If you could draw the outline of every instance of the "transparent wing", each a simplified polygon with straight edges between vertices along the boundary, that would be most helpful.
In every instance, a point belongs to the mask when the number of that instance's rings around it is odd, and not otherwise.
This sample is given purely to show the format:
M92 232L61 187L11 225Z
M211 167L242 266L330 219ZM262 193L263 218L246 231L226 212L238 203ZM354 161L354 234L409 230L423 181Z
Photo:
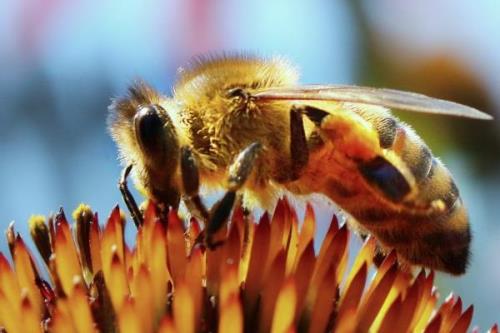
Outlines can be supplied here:
M306 86L272 88L256 92L252 96L257 100L288 100L305 101L309 100L332 101L336 101L378 105L390 108L417 112L449 115L488 120L494 119L491 116L474 108L453 102L430 97L421 94L390 89L343 85L308 85Z

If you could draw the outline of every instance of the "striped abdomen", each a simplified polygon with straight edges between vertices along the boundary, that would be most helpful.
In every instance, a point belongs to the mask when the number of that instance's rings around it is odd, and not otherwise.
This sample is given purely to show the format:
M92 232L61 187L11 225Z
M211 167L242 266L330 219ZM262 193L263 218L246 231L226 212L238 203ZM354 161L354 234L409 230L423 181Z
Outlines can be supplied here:
M322 184L322 191L349 213L359 222L361 229L365 229L377 237L384 247L396 249L400 257L411 264L421 265L455 274L461 274L465 272L468 260L471 237L466 209L463 205L457 188L449 172L439 160L433 156L429 149L408 125L400 122L384 108L351 104L345 106L372 125L378 135L381 148L394 151L410 171L416 181L410 186L395 166L382 158L359 167L355 177L350 177L351 167L333 157L328 161L328 149L324 149L316 156L312 153L312 159L317 158L322 165L328 164L332 176L327 182ZM444 203L444 209L429 213L417 212L404 208L412 204L434 202L438 200ZM416 195L409 200L407 195L410 191ZM376 185L377 191L372 190Z
M383 243L397 249L398 253L411 263L419 264L446 271L453 274L461 274L465 272L468 261L471 236L467 213L460 197L459 192L448 170L430 151L421 138L417 136L411 128L397 120L389 114L377 118L362 108L358 113L373 124L379 136L381 147L395 151L406 164L415 178L417 190L416 200L423 202L432 202L439 199L446 205L444 210L428 215L417 215L404 212L388 211L374 207L366 207L362 210L353 213L355 217Z

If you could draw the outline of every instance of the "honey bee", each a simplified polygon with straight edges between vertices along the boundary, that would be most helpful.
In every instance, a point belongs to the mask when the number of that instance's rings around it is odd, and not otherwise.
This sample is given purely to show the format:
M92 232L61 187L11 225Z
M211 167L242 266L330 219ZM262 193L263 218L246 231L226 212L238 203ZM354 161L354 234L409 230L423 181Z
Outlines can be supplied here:
M411 128L390 113L389 108L483 119L492 119L488 115L470 107L409 92L353 86L329 85L299 86L297 70L283 58L262 59L249 56L224 56L198 59L181 69L171 97L161 94L142 81L133 84L125 97L115 99L110 107L109 128L125 167L119 187L137 225L143 219L126 185L126 178L133 168L135 183L141 192L164 207L178 207L181 199L191 211L206 222L205 235L209 247L214 244L210 237L226 222L239 194L246 206L258 205L269 208L284 190L299 195L319 193L328 197L355 219L354 227L376 237L383 249L396 249L399 258L407 264L420 265L458 275L465 272L468 260L471 237L467 213L450 173ZM210 187L223 185L226 191L221 200L210 210L205 207L199 195L200 184Z

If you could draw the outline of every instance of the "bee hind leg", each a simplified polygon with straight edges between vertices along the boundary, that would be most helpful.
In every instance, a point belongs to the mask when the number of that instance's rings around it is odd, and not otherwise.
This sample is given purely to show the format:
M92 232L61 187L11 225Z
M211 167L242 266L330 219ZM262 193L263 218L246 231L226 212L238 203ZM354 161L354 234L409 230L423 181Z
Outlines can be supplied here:
M407 167L399 157L381 146L380 134L374 126L358 114L340 109L325 111L315 107L304 106L304 114L317 125L323 138L333 143L335 150L354 163L357 173L363 178L370 190L375 192L394 204L403 206L404 200L410 196L415 187L415 179ZM404 207L410 209L412 207Z
M143 224L143 217L141 212L132 194L128 188L127 180L130 173L133 167L133 164L129 164L128 166L123 169L119 182L119 188L123 198L137 228Z
M334 143L336 149L340 151L349 158L356 161L368 161L378 156L382 155L382 149L380 145L379 136L375 129L367 121L357 114L340 109L327 111L311 106L303 106L304 113L320 130L321 136Z

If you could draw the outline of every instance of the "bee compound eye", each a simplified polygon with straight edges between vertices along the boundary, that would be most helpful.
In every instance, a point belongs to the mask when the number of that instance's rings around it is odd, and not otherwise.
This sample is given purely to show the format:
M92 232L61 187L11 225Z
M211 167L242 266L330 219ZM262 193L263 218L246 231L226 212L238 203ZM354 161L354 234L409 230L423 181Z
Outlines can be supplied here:
M134 118L134 125L136 137L142 149L147 153L152 153L160 151L163 144L164 126L164 122L161 117L158 110L159 106L155 105L148 105L146 106L142 106L137 112Z

